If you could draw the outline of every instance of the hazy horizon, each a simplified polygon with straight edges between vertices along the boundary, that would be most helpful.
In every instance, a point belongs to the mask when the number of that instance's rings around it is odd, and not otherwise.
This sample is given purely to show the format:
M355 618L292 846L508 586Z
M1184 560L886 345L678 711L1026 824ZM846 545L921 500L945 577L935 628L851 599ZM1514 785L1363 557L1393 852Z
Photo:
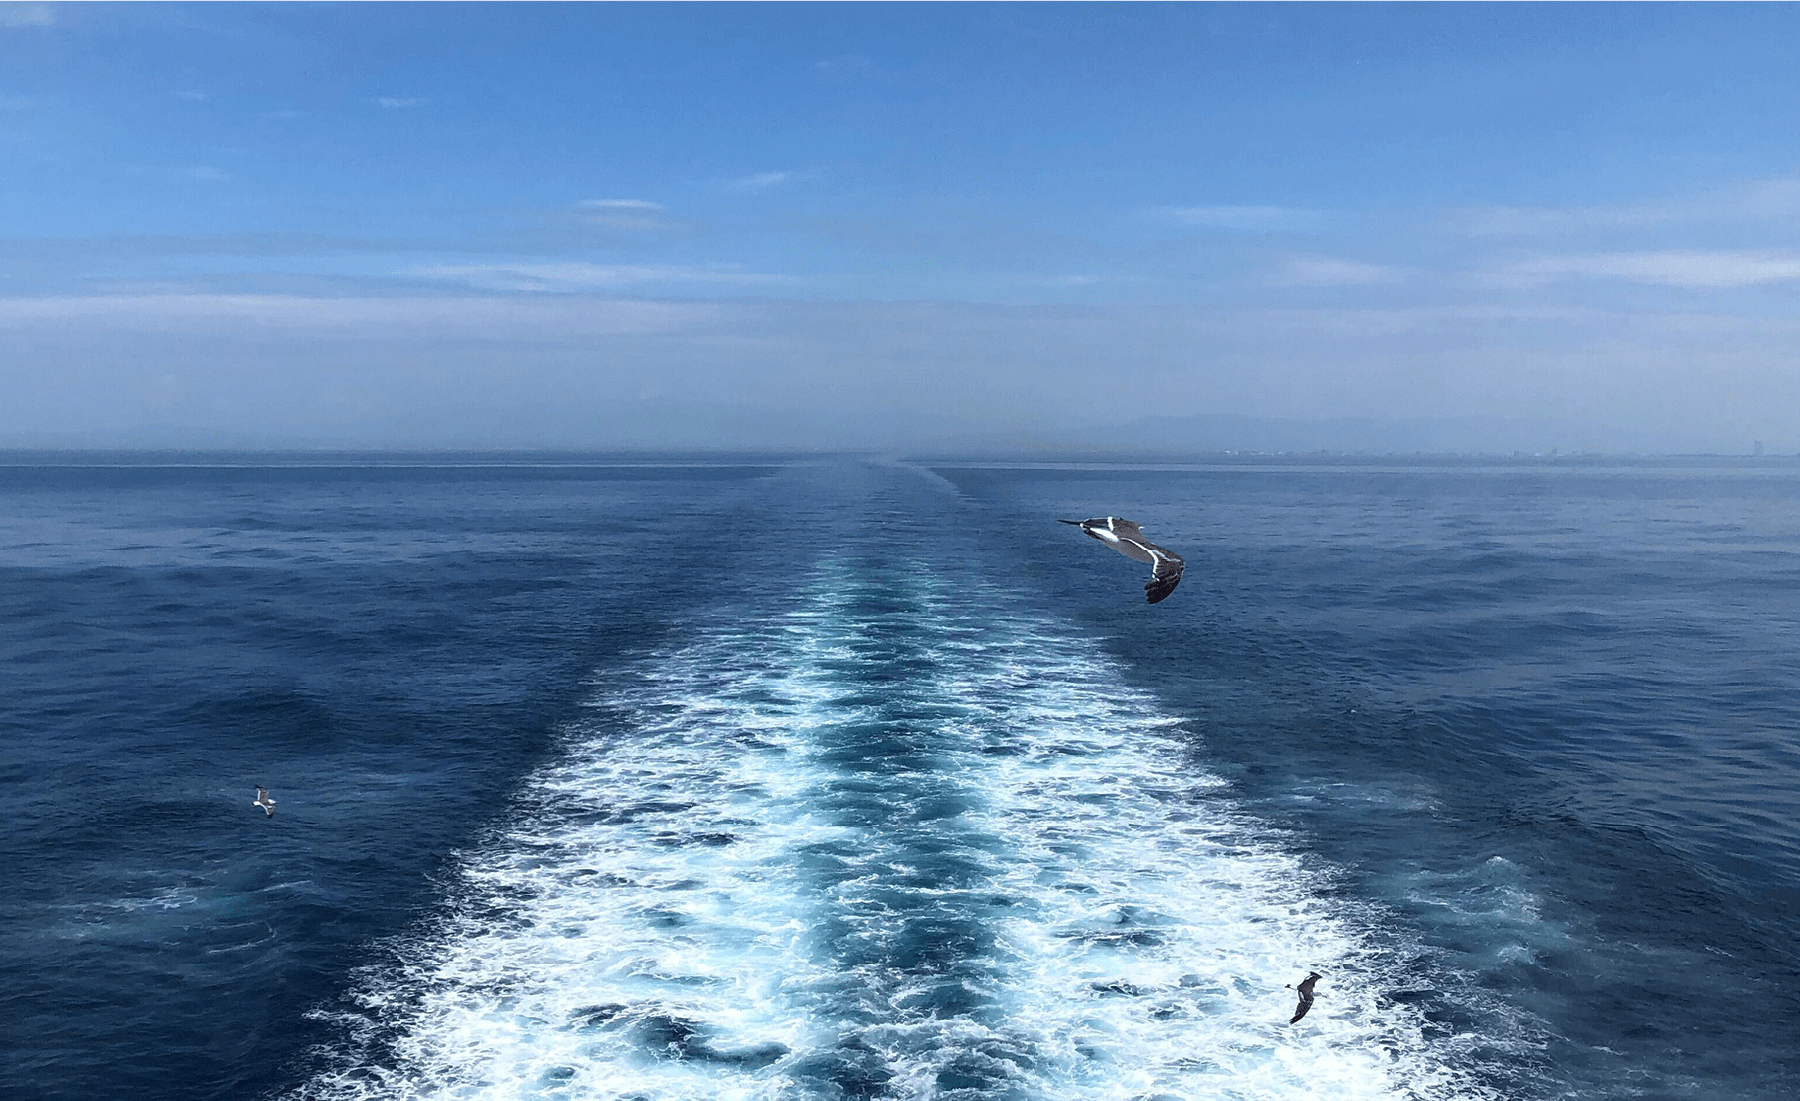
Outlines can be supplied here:
M513 448L1483 452L1784 453L1800 452L1800 162L1791 140L1800 82L1790 61L1800 16L1792 6L541 6L83 5L0 3L0 447Z
M1018 457L1085 461L1110 455L1124 462L1189 456L1554 457L1783 457L1796 454L1754 439L1734 448L1696 435L1650 434L1566 424L1473 418L1409 421L1351 418L1300 420L1241 418L1149 418L1107 429L1027 432L987 431L953 422L916 419L886 426L844 418L823 435L793 417L769 417L762 411L717 408L682 418L690 426L702 421L707 431L677 437L658 418L645 427L593 433L533 431L431 434L375 427L362 433L316 430L310 434L169 425L143 425L103 435L27 434L0 443L0 453L378 454L489 453L500 455L823 454L901 454L918 459Z

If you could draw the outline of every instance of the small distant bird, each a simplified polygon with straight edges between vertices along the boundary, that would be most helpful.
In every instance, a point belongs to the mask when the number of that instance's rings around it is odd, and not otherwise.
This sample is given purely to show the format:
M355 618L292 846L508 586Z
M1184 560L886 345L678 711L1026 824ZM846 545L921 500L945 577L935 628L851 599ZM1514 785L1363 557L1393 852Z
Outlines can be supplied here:
M1184 565L1181 557L1144 539L1137 523L1121 518L1111 516L1077 521L1063 520L1059 522L1078 526L1088 535L1099 540L1131 558L1153 565L1152 579L1145 585L1147 603L1157 603L1170 595L1181 579Z
M257 796L253 804L264 809L268 817L273 817L275 801L267 790L260 785L256 787Z
M1299 999L1297 1008L1289 1023L1296 1023L1304 1017L1312 1006L1314 999L1314 986L1321 975L1315 972L1309 972L1309 976L1299 983L1297 987L1289 987L1297 990Z

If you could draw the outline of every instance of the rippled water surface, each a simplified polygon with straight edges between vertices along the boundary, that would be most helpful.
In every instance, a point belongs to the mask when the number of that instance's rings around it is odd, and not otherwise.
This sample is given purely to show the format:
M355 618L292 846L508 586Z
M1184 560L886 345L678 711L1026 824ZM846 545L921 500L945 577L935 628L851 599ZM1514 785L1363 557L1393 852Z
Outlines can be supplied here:
M0 900L1 1093L24 1098L827 1098L1787 1098L1800 1063L1800 645L1800 469L1726 464L987 466L824 460L646 465L575 456L533 463L458 457L80 465L22 456L0 470L1 829L11 891ZM1186 557L1189 574L1168 602L1144 605L1139 567L1053 520L1122 513ZM1293 1025L1294 981L1320 972L1314 1009ZM274 819L249 805L258 782L275 789Z

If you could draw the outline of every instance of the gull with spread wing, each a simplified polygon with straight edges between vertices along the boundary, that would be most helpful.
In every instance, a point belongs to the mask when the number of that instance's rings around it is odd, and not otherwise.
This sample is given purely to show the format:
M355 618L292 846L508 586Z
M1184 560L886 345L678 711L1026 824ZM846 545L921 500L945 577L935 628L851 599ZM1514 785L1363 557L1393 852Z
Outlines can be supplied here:
M1094 519L1059 521L1063 523L1079 526L1085 533L1133 559L1153 565L1152 579L1145 585L1147 603L1157 603L1171 594L1181 579L1184 566L1182 558L1144 538L1138 524L1126 519L1108 516Z
M1296 1023L1304 1017L1311 1008L1315 998L1314 989L1316 983L1322 976L1316 972L1309 972L1309 976L1292 989L1297 989L1298 1003L1290 1023Z

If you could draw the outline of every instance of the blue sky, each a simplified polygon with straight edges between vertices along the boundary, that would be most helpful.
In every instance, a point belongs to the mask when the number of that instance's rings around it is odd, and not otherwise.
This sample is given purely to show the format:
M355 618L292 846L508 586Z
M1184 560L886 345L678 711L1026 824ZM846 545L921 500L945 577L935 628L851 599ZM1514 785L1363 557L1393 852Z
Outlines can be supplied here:
M1485 424L1483 446L1660 448L1800 449L1800 10L1788 5L83 5L0 3L0 386L0 444L699 445L1065 445L1140 417Z

